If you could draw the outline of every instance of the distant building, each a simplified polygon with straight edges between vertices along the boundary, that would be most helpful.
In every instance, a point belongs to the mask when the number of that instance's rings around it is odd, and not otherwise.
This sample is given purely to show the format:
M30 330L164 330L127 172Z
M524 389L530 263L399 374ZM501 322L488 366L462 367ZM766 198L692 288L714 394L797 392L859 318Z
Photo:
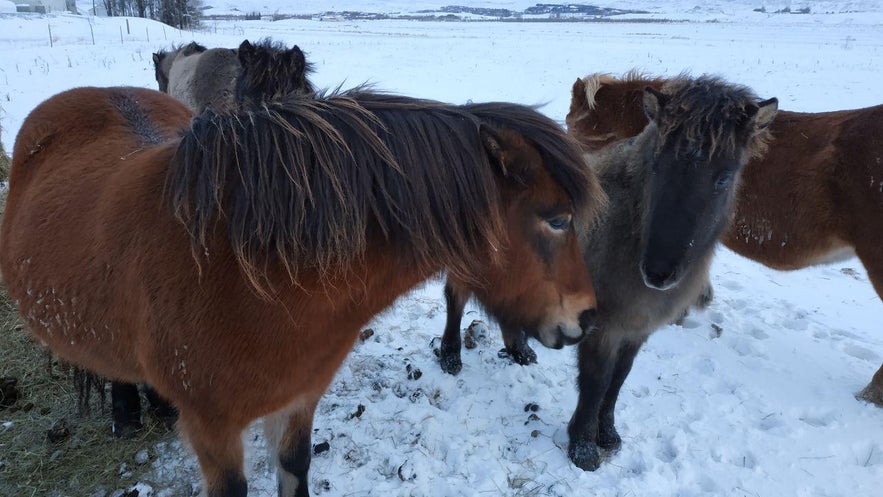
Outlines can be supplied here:
M17 9L16 5L10 0L0 0L0 14L16 13ZM2 157L0 157L0 160L2 160Z
M62 12L68 10L66 6L66 0L11 0L16 6L17 12L47 13L54 12Z

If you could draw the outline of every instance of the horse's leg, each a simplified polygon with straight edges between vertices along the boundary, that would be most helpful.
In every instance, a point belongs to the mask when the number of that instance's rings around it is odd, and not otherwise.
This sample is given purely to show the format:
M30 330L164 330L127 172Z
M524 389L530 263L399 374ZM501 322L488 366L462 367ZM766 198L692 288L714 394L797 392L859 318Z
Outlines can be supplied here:
M871 240L867 243L857 244L856 249L856 253L863 264L866 270L874 288L880 298L883 299L883 249L877 240ZM873 403L879 407L883 407L883 366L882 364L869 383L857 396L861 399Z
M699 296L696 301L693 305L696 308L701 310L706 308L710 305L714 298L714 288L709 278L705 283Z
M144 392L150 405L149 410L162 421L168 428L172 428L177 420L178 414L176 408L168 401L162 397L149 385L144 384Z
M606 450L615 450L621 446L621 438L616 430L614 412L619 392L632 367L634 359L642 346L642 342L634 343L625 341L618 350L616 364L613 371L610 385L603 401L599 415L598 446Z
M118 438L129 438L142 428L141 417L141 403L137 385L129 383L117 382L111 382L111 399L113 424L112 426L114 435Z
M706 309L711 303L714 297L714 290L709 278L705 283L698 297L691 307L700 310ZM674 321L674 325L683 326L686 317L689 315L690 307L684 309L680 316Z
M527 343L527 338L523 330L519 328L501 324L501 330L506 354L515 362L521 365L527 365L537 362L537 357L535 352Z
M296 402L287 408L272 414L264 418L264 427L266 438L271 449L275 454L271 454L271 458L276 466L277 472L278 497L308 497L308 474L311 458L311 436L314 411L319 398L308 401Z
M439 350L441 367L443 371L453 375L458 374L462 368L461 355L461 341L460 326L465 305L470 296L469 292L456 288L448 278L444 290L447 312L447 319Z
M247 497L247 485L243 471L243 449L241 435L245 427L224 418L222 413L208 419L192 412L181 410L179 418L179 427L191 445L197 457L204 480L204 487L201 497Z
M569 443L568 456L575 465L584 470L593 471L600 466L600 454L598 445L599 427L599 413L613 378L621 337L608 337L603 330L594 332L580 343L578 357L579 374L578 379L579 397L577 406L568 426Z

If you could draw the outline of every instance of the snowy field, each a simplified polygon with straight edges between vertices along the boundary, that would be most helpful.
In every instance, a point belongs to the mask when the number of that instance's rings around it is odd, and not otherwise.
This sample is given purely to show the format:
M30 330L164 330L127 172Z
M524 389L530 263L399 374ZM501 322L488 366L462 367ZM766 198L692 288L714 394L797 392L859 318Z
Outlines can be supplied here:
M774 272L721 248L711 270L717 297L708 310L691 315L683 326L662 327L644 347L621 393L616 417L624 446L594 473L581 472L566 457L566 426L577 400L574 350L547 350L534 342L540 364L518 367L496 356L503 344L493 323L475 349L463 351L463 370L456 378L441 372L432 348L445 323L441 283L434 281L404 297L370 324L375 336L357 344L316 413L314 443L328 442L330 449L314 457L310 474L313 494L336 496L747 496L854 497L878 495L883 481L883 409L857 401L853 395L866 384L883 360L883 307L857 260L790 273ZM7 151L26 114L48 96L79 85L156 87L150 53L192 39L209 46L230 46L268 36L302 47L317 69L312 80L321 87L373 82L381 89L452 102L496 100L547 104L542 111L563 123L574 79L596 71L620 73L635 67L659 75L714 73L753 87L761 97L779 97L780 108L796 111L823 111L879 104L883 56L883 14L875 2L839 2L840 10L864 11L829 15L763 15L746 8L718 15L711 9L701 12L702 23L483 23L262 21L209 22L203 31L183 32L141 19L114 18L0 16L0 122ZM141 482L142 496L187 494L199 476L194 457L177 443L157 448L156 477ZM257 426L247 436L250 495L273 495L274 485ZM484 318L472 309L462 324ZM524 409L529 402L540 406L535 413ZM634 9L640 2L621 2Z

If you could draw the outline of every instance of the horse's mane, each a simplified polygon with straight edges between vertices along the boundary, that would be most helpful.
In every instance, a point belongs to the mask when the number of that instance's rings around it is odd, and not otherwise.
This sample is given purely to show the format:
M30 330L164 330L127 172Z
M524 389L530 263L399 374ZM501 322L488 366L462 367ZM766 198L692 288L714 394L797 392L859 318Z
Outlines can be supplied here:
M480 140L478 129L483 121L527 131L550 161L551 172L568 190L576 207L589 204L588 195L595 193L579 151L556 124L530 108L507 104L488 104L463 107L374 92L361 88L312 97L294 96L266 104L262 110L240 110L221 115L209 111L195 118L173 157L165 186L178 219L188 227L197 257L207 248L220 222L224 224L233 252L248 278L260 292L266 288L268 267L275 261L296 281L299 268L314 268L326 279L338 268L348 268L364 255L368 239L376 236L399 241L405 264L440 263L465 280L505 242L496 173ZM465 257L485 253L488 257Z
M580 221L592 223L606 204L606 196L595 176L589 173L578 141L573 137L565 133L557 123L537 111L535 107L502 102L467 104L465 109L483 121L495 126L516 130L527 138L540 152L553 178L562 186L573 201L575 217Z
M201 53L206 51L208 48L196 42L191 42L187 44L182 46L177 46L172 50L183 56L188 56L197 53Z
M646 86L659 86L665 81L660 78L651 77L644 72L636 68L633 68L625 73L622 77L617 77L609 73L594 73L584 77L586 103L590 111L596 107L596 95L600 88L605 85L628 85L633 87L638 90L642 90Z
M158 57L160 61L172 54L186 56L207 51L206 47L196 42L191 42L184 45L173 45L171 49L162 49L155 53Z
M314 70L313 64L307 60L305 55L297 45L287 48L284 43L265 38L253 44L245 40L238 49L239 61L242 69L235 83L236 101L241 104L248 103L256 104L280 98L293 93L301 93L310 94L315 93L316 89L308 77Z
M660 133L663 139L673 133L680 133L680 139L688 141L691 149L707 148L710 155L719 152L732 154L737 151L739 144L739 134L747 131L743 129L753 115L748 109L752 107L756 112L759 99L750 88L741 85L729 83L716 76L705 75L694 78L683 75L666 80L661 91L668 97L662 112L667 116L661 121ZM747 137L747 152L750 157L757 157L763 154L771 137L768 128L751 130L755 133Z

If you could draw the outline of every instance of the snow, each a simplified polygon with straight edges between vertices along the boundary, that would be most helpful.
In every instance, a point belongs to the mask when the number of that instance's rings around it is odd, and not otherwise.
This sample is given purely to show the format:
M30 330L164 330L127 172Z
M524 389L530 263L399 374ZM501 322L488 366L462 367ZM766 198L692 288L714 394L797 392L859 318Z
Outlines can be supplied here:
M717 296L707 311L691 314L682 327L668 325L653 335L640 354L620 396L616 418L624 447L592 474L577 470L566 457L566 427L576 402L574 349L548 350L533 341L539 364L522 368L496 356L503 344L495 324L474 350L463 350L463 370L456 378L442 373L432 349L445 324L441 282L433 281L405 296L370 324L375 336L356 345L317 411L313 443L329 442L329 450L314 456L309 481L314 495L453 496L466 495L631 496L872 496L883 480L883 410L854 399L883 361L880 303L858 259L787 273L773 271L721 248L711 270ZM546 104L542 111L562 122L569 106L571 84L578 77L597 71L620 73L636 67L657 75L716 73L753 87L762 97L778 96L781 108L796 111L824 111L880 104L880 69L883 65L883 7L872 1L813 2L711 1L676 2L667 7L633 0L596 4L648 10L661 18L683 17L682 23L448 23L402 21L209 21L203 31L181 32L144 19L125 19L70 16L0 16L0 122L7 151L26 115L40 100L78 85L133 85L155 88L151 52L193 39L209 46L237 46L243 38L271 37L301 46L316 65L314 80L321 88L372 81L382 89L452 102L501 100ZM170 475L184 475L186 494L199 477L194 457L176 441L155 448L155 477L140 484L157 495L181 495L165 483ZM247 434L250 495L272 495L274 486L258 425ZM263 2L269 9L287 5L305 12L352 9L392 12L411 7L411 1ZM751 11L759 6L839 12L835 14L771 15ZM480 4L524 8L534 2L501 1ZM483 317L470 306L462 327ZM408 365L423 374L409 380Z

